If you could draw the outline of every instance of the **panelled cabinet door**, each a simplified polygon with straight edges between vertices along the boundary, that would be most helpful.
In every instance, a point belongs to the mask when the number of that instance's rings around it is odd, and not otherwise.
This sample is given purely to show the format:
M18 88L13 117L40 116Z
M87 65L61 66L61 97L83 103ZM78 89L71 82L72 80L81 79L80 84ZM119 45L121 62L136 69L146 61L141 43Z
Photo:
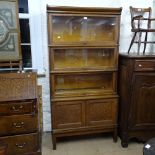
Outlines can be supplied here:
M106 45L116 44L118 39L118 17L114 15L111 15L111 17L103 15L98 16L90 15L85 14L85 15L70 14L62 15L56 15L52 14L54 15L49 16L49 20L50 28L52 28L52 30L50 30L50 44L57 45L84 45L99 45L108 44Z
M64 102L53 102L52 112L53 122L53 127L54 129L58 129L71 128L80 127L84 125L84 102L82 101L68 101Z
M132 100L133 104L131 106L131 111L129 116L130 128L133 129L147 129L147 131L150 127L150 129L154 128L155 130L155 115L154 111L155 107L155 98L154 100L155 94L155 74L153 73L138 73L134 75L133 80L133 85Z
M106 126L111 125L109 126L116 125L117 123L117 99L103 99L101 100L88 100L86 104L86 124L90 126Z
M20 46L19 26L18 15L18 11L17 0L1 0L0 3L0 60L9 60L18 59L21 57Z

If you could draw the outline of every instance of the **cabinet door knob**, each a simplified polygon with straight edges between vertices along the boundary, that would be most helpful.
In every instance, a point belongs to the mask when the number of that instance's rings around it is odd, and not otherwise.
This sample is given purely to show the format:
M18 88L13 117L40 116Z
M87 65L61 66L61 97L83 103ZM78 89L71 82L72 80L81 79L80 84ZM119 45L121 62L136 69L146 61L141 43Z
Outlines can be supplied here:
M16 128L22 128L24 126L24 122L14 122L12 125Z
M22 105L18 107L13 106L11 109L15 112L19 112L22 108L23 110L23 106Z
M140 64L137 66L142 67L142 65Z
M19 148L24 148L26 144L25 142L21 144L16 143L16 146Z

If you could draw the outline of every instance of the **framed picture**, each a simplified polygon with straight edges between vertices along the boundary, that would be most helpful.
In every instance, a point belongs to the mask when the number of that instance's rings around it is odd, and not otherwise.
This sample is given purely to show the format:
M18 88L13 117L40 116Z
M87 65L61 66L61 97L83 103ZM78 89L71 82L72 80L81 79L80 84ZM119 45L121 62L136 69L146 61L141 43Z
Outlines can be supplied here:
M18 8L16 0L3 0L5 1L0 1L0 61L12 60L16 60L21 58L21 53L19 29L18 9Z

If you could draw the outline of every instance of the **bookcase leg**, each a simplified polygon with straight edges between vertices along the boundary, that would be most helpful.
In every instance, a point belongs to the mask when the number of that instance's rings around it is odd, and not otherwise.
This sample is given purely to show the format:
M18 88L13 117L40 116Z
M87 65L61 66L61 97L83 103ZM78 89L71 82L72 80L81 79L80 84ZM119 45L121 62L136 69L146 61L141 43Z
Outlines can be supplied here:
M53 133L52 136L52 140L53 146L53 150L56 150L56 137Z
M117 129L115 129L113 133L113 141L116 142L117 142Z

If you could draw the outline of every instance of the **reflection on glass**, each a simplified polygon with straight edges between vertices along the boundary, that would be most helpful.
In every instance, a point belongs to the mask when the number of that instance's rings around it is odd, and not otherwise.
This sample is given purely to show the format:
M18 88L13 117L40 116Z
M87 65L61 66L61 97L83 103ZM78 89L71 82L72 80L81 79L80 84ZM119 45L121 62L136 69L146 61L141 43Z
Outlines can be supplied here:
M18 20L20 21L20 26L21 38L21 42L24 43L30 43L30 32L29 23L29 19L22 19Z
M113 67L115 66L115 57L114 55L115 49L106 48L104 49L55 49L54 52L54 69L83 69L81 68L99 69Z
M55 79L55 85L56 83L55 89L57 94L62 93L62 95L65 93L78 94L87 93L87 94L91 93L95 93L102 92L103 93L114 90L113 89L112 84L112 80L113 78L112 73L108 73L104 74L92 74L84 75L86 74L80 75L57 75Z
M18 0L19 9L19 13L28 13L28 0Z
M116 35L116 28L115 30L116 24L116 19L113 17L109 18L105 17L93 17L87 16L89 17L68 16L53 16L52 19L52 30L53 28L52 35L52 39L53 43L63 43L89 42L100 42L100 43L104 41L115 41L114 35L115 37Z
M21 46L22 50L22 57L23 63L23 67L32 67L32 63L31 54L31 47L28 45L23 45Z

